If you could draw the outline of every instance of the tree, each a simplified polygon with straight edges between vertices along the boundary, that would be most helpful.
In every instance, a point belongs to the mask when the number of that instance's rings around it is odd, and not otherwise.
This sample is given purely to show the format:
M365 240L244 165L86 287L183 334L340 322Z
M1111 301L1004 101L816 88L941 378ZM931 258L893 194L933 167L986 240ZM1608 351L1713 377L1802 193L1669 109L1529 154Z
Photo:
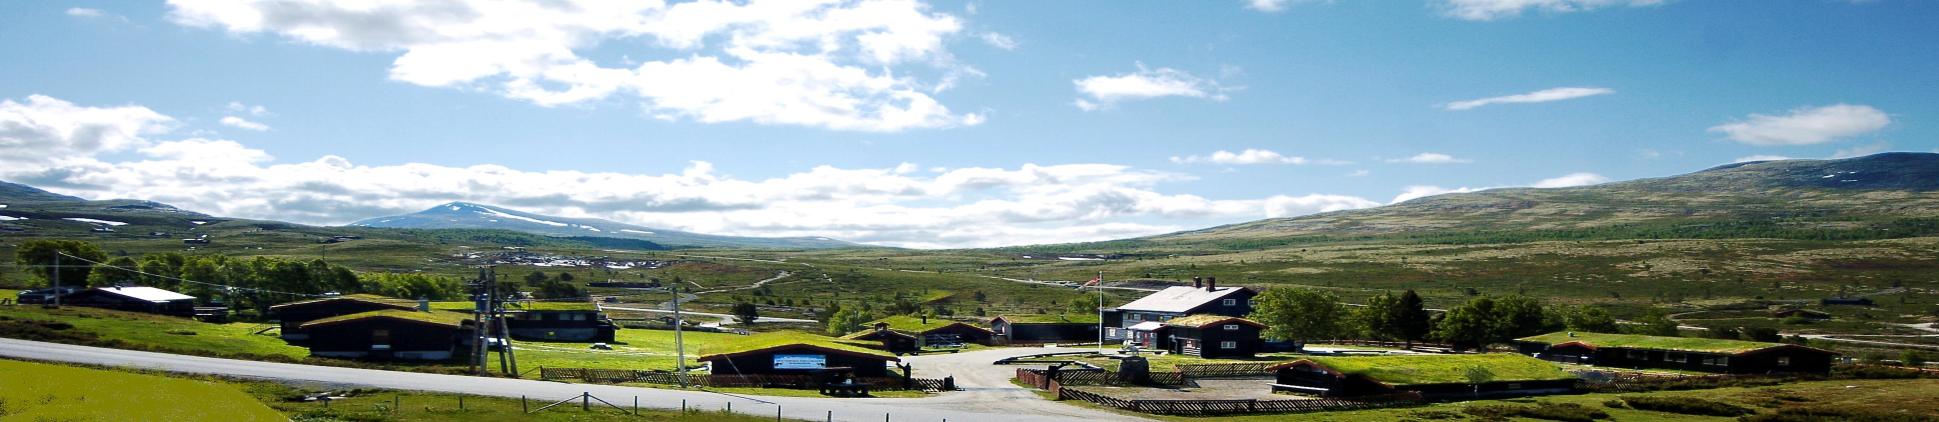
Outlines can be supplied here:
M1363 307L1358 308L1354 313L1361 329L1365 330L1364 334L1365 338L1380 340L1397 340L1400 336L1396 334L1397 328L1395 322L1391 319L1394 314L1391 309L1399 305L1399 300L1391 294L1383 292L1369 298Z
M758 307L752 303L742 302L736 304L732 309L732 313L735 317L737 321L743 324L751 324L755 322L759 316Z
M1352 317L1335 295L1317 290L1292 288L1277 288L1268 290L1254 298L1255 307L1249 318L1269 326L1264 336L1278 340L1294 340L1295 348L1302 348L1306 340L1327 338L1339 336L1344 330L1342 322Z
M1582 306L1574 309L1564 317L1565 328L1571 331L1576 331L1598 333L1620 333L1619 329L1614 317L1601 307L1591 306Z
M54 268L57 253L64 253L71 257L76 257L96 262L102 262L108 259L107 254L97 246L89 242L70 240L50 240L38 239L21 242L15 250L16 263L22 265L35 266L37 274L50 283L55 279L57 270L63 285L76 286L84 284L91 273L92 264L72 258L64 257L59 259L60 268Z
M567 272L561 272L557 278L560 281L569 283L574 281L575 277L571 274Z
M987 297L986 293L980 290L978 290L973 292L973 299L977 302L981 303L983 302L987 302Z
M1472 300L1445 313L1435 328L1433 336L1460 348L1476 348L1485 346L1500 338L1494 299L1481 297Z
M548 275L539 271L533 271L523 278L523 279L527 285L537 286L543 283L549 279Z
M139 274L129 271L138 268L139 264L132 258L124 256L114 258L105 262L103 267L116 267L114 268L98 268L90 273L85 285L99 287L122 285L139 285L142 280Z
M838 307L829 317L826 332L833 336L840 336L861 329L861 325L869 319L863 310L859 308Z
M1560 320L1551 313L1538 300L1522 295L1514 295L1495 301L1494 310L1498 319L1497 338L1491 339L1496 342L1546 333L1560 330L1562 325Z
M1410 289L1403 292L1398 301L1390 310L1389 321L1392 325L1396 335L1410 347L1412 342L1425 339L1430 333L1432 328L1431 321L1432 315L1425 309L1423 300L1414 290Z

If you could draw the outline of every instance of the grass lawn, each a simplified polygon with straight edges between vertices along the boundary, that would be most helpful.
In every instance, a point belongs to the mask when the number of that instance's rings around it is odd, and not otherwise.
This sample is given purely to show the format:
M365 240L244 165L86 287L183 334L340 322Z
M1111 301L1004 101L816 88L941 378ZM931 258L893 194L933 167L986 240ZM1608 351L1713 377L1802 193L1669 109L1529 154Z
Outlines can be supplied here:
M1211 359L1181 354L1167 354L1161 355L1142 353L1138 356L1146 358L1151 371L1162 372L1175 371L1175 365L1237 363L1273 363L1294 361L1307 356L1287 353L1278 353L1260 354L1253 358L1215 358ZM1115 371L1118 367L1120 360L1097 356L1092 356L1077 359L1106 369Z
M1727 353L1739 353L1776 346L1781 344L1735 340L1683 337L1676 337L1578 332L1571 333L1556 332L1547 334L1519 339L1521 341L1545 342L1552 345L1570 342L1579 342L1600 347L1621 347L1658 350Z
M0 406L0 416L10 420L32 421L73 420L124 420L187 421L191 420L270 421L289 420L285 416L259 402L231 384L214 381L186 379L136 373L9 360L0 361Z
M818 390L772 388L723 388L707 387L704 391L709 391L740 395L755 395L789 397L827 397L820 394ZM911 390L870 390L870 398L917 398L930 396L929 394L921 391ZM638 385L643 387L662 388L669 388L664 385Z
M525 405L518 399L417 392L357 390L354 396L332 401L326 405L321 402L285 401L286 397L307 391L280 384L268 383L250 383L248 390L270 407L297 421L483 421L509 420L530 421L678 421L685 422L730 421L749 422L774 420L771 416L765 417L731 414L715 411L694 411L683 413L678 410L642 409L637 417L593 401L591 411L582 411L577 402L530 414L525 413L526 406L535 409L568 398L564 397L531 398ZM599 397L630 412L633 402L633 397Z
M649 370L671 370L675 368L676 353L673 330L623 329L615 333L615 342L610 344L614 350L591 350L586 343L514 342L521 369L528 370L542 366L551 367ZM689 331L683 334L689 365L697 364L698 351L706 345L734 341L747 336L725 333L697 332Z
M156 350L213 352L223 355L243 355L276 356L298 359L308 356L308 349L289 345L272 332L260 335L253 333L270 325L254 323L209 324L183 318L82 307L64 307L57 309L47 309L37 306L20 305L16 306L0 306L0 317L22 320L59 321L73 325L72 331L92 334L102 339L116 340Z
M1466 383L1473 377L1480 377L1492 381L1539 381L1576 379L1575 375L1566 372L1553 363L1518 354L1498 353L1469 355L1404 355L1337 357L1311 357L1306 359L1341 373L1365 376L1382 383L1393 385L1446 384Z

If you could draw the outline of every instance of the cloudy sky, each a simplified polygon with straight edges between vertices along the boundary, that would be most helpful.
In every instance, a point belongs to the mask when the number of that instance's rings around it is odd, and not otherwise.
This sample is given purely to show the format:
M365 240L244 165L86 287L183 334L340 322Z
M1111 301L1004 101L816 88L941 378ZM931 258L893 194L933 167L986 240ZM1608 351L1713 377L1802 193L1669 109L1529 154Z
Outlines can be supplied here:
M0 179L90 198L146 198L219 215L331 225L467 200L550 214L733 235L812 235L908 247L968 247L1113 239L1252 220L1376 206L1439 193L1507 186L1562 187L1682 173L1737 160L1846 157L1882 151L1934 151L1939 88L1939 1L1494 0L1103 2L878 1L632 2L577 1L175 0L164 2L6 2L0 15Z

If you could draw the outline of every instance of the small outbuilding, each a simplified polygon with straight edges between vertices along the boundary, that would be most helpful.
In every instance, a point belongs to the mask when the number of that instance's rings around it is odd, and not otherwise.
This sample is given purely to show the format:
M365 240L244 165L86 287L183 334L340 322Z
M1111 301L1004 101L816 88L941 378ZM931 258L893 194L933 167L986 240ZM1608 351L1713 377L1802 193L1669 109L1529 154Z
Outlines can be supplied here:
M163 289L137 286L139 287L99 287L68 294L61 298L61 302L66 305L92 307L184 317L193 317L195 313L195 297Z
M1590 365L1626 368L1658 368L1733 374L1806 373L1828 374L1836 352L1792 344L1716 339L1576 332L1557 332L1516 340L1519 352L1545 360Z
M883 318L863 324L871 331L896 331L914 337L918 348L923 347L941 345L981 344L986 345L991 344L993 334L991 330L968 323L938 318L933 319L926 316L915 316L898 315Z
M385 360L448 360L460 355L458 351L473 332L468 314L444 311L380 310L318 319L300 325L298 329L308 334L307 344L313 356L340 358Z
M872 348L879 348L899 355L920 350L919 339L916 335L905 332L883 328L877 328L849 334L841 338L848 340L879 342L879 346L870 343Z
M1199 314L1184 317L1172 318L1162 324L1169 329L1169 350L1174 353L1205 358L1253 357L1262 343L1261 332L1267 327L1263 324L1244 318L1211 314Z
M1073 342L1095 342L1099 340L1100 320L1098 315L1078 314L1062 314L1058 315L1003 315L990 320L990 327L994 343L1001 344Z
M868 348L853 342L822 336L797 332L775 332L752 335L728 341L715 342L702 346L697 360L709 364L714 375L813 375L834 372L852 373L856 377L890 377L888 365L901 360L893 354Z
M613 342L619 327L613 322L593 303L560 303L534 302L521 304L511 304L506 307L506 324L512 339L532 341L582 342Z
M1405 355L1313 357L1270 367L1275 373L1276 381L1272 386L1273 392L1286 392L1327 397L1354 397L1414 393L1428 400L1523 396L1566 393L1574 390L1579 379L1552 363L1516 354L1499 353L1493 354L1435 355Z
M382 310L413 311L415 307L408 305L409 301L376 295L362 294L352 294L279 304L269 307L269 315L280 323L281 338L290 341L303 341L309 337L299 327L308 322L325 318Z

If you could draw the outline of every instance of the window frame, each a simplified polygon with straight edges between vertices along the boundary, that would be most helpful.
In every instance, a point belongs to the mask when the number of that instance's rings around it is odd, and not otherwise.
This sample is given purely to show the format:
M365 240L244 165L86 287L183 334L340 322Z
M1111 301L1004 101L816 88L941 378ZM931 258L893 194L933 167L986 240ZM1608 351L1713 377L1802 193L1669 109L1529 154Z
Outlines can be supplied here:
M1221 349L1238 349L1238 342L1231 340L1224 340L1219 343Z

